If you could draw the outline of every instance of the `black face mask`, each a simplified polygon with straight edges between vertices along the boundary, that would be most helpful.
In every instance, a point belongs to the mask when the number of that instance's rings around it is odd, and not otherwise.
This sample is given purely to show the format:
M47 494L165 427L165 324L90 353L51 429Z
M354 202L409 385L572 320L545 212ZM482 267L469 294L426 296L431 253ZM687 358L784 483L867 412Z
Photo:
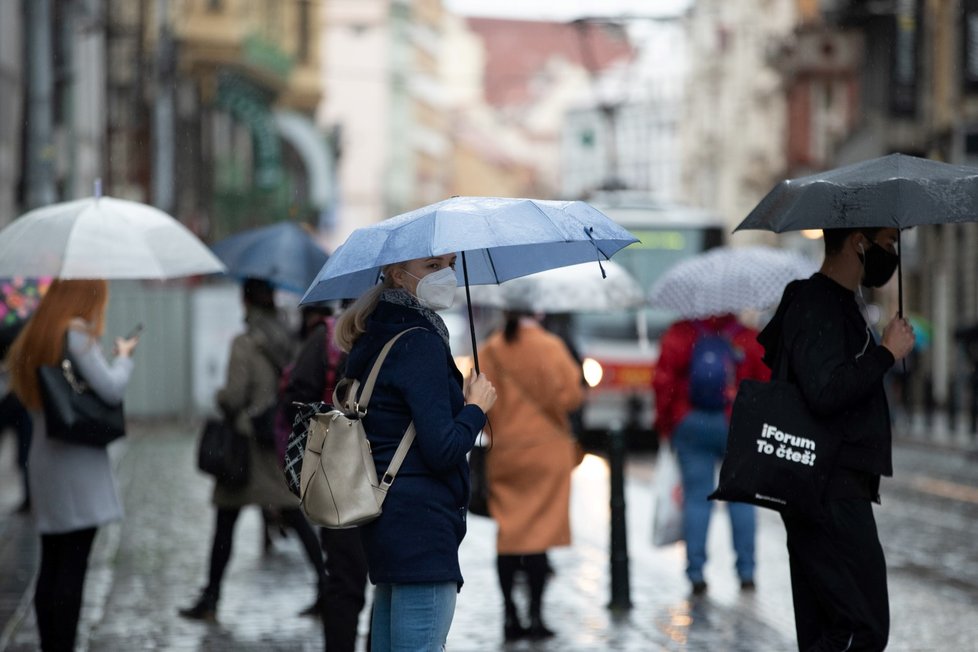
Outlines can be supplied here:
M860 259L863 263L864 271L861 284L865 287L872 288L878 288L886 284L892 277L899 263L900 257L874 242L867 251L860 255Z

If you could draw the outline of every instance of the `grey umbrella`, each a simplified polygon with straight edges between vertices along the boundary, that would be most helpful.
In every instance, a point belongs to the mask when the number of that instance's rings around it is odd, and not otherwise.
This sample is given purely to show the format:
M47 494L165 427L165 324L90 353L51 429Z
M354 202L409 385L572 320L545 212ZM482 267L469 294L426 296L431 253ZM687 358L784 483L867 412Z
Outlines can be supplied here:
M978 221L978 168L955 165L896 153L804 177L782 181L769 192L735 230L759 229L777 232L806 229L885 227L901 229L922 225ZM903 315L902 264L898 272L900 314Z
M885 156L807 176L780 182L768 193L735 230L759 229L777 232L807 229L876 227L908 228L913 226L973 221L978 220L978 168L954 165L901 154Z

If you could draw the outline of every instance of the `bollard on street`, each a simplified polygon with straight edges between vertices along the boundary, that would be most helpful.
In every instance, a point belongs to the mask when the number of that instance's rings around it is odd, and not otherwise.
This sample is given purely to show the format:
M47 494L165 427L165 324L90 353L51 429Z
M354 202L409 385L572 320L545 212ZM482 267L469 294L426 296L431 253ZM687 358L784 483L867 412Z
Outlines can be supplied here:
M610 501L611 520L610 535L610 559L611 599L608 608L614 611L625 611L631 609L629 573L629 563L627 545L626 510L624 487L624 467L626 452L626 434L620 423L614 423L609 431Z

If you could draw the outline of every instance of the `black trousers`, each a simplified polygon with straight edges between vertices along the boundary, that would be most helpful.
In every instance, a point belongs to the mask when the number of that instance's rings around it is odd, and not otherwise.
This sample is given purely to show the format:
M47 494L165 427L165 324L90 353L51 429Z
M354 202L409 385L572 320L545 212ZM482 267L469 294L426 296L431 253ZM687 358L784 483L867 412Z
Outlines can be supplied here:
M359 615L364 606L368 570L358 528L337 530L321 528L320 535L326 554L326 567L328 574L326 589L326 607L323 620L326 648L327 652L355 652Z
M73 652L83 595L84 582L89 558L97 528L89 528L65 533L41 535L41 557L39 573L35 590L34 605L41 646L43 652Z
M827 501L828 522L820 524L785 517L796 630L799 650L805 652L852 651L879 651L886 647L889 631L889 609L885 560L879 540L871 502L864 499L841 499Z
M234 528L240 512L240 508L217 508L216 520L210 560L208 584L204 592L215 600L219 599L224 572L231 557ZM326 573L321 548L314 531L299 508L280 510L283 521L297 533L308 558L316 573L319 595L322 595L326 581Z
M13 393L10 392L0 400L0 435L7 426L15 430L17 438L17 462L22 474L22 482L24 490L24 499L29 501L29 487L27 477L27 464L32 435L32 422L28 412Z

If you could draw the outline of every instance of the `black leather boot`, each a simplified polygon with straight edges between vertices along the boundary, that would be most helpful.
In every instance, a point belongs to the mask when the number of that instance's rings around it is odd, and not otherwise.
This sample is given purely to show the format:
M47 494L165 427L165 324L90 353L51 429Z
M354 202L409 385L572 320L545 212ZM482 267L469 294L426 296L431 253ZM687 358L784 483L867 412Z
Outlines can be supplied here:
M518 615L515 604L507 604L505 608L504 631L504 638L506 642L511 642L523 639L528 635L529 631L522 623Z
M191 607L179 610L179 615L187 619L196 620L207 622L216 622L216 613L217 597L210 593L204 592L195 604Z
M555 632L549 629L543 622L541 617L538 612L537 614L531 614L530 625L527 631L527 637L531 640L542 640L555 636Z
M323 618L325 613L326 603L321 592L314 602L298 613L301 616L318 617Z
M530 602L529 606L530 624L528 631L528 638L532 640L542 640L552 637L556 634L543 624L542 615L543 595L548 576L552 572L546 553L530 555L524 556L524 566L527 571L530 590Z

